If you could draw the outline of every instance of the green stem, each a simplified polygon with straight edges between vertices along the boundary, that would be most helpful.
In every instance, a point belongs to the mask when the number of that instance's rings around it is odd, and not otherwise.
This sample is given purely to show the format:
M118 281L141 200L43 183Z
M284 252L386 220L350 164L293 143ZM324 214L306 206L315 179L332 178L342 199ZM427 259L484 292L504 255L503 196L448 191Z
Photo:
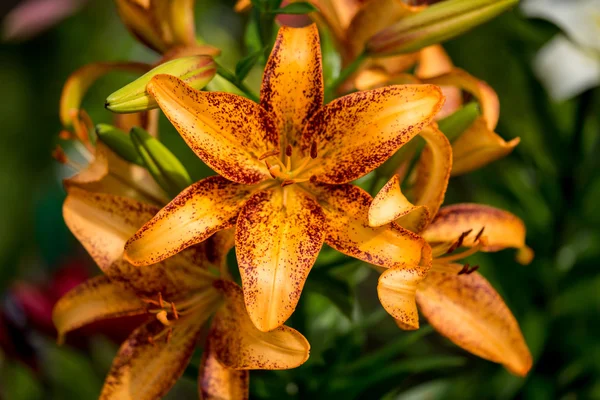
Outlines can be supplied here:
M238 80L236 76L230 71L218 64L217 69L217 74L231 83L237 87L241 91L246 95L246 97L258 103L259 101L259 97L246 85L242 82Z
M348 65L341 71L339 75L330 86L327 90L325 98L328 99L332 99L335 95L338 89L348 78L354 74L363 62L367 57L366 51L359 55L353 62Z

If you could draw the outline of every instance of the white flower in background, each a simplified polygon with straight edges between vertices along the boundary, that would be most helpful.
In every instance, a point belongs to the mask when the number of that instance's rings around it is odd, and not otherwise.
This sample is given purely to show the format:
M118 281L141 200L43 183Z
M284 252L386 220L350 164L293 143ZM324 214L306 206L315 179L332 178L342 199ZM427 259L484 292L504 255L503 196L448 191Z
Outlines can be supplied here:
M533 66L536 74L554 100L559 101L566 100L600 84L600 0L526 0L521 7L523 12L530 17L545 19L555 24L563 30L564 34L558 34L545 45L536 55Z

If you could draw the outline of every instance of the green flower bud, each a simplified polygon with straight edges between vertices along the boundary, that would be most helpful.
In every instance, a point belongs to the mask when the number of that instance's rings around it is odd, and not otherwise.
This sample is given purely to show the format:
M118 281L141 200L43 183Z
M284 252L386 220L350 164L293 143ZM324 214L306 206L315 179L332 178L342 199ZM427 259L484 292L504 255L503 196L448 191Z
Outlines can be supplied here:
M162 74L169 74L177 77L196 89L203 89L212 79L216 73L216 64L211 56L201 55L184 57L169 61L158 66L122 88L111 94L106 100L105 107L110 110L117 113L130 113L150 110L158 107L156 101L150 96L146 90L146 85L155 75Z
M414 52L427 46L443 42L459 35L472 28L484 23L517 4L519 0L447 0L433 5L420 12L408 16L378 33L368 40L366 49L369 56L380 56Z
M141 166L145 166L144 162L134 146L130 136L125 132L109 124L98 124L96 127L96 131L98 138L114 152L123 159L127 161Z
M131 140L135 148L142 159L146 167L155 180L171 197L175 197L185 188L193 183L186 169L173 153L157 139L153 137L142 128L134 127L130 133Z

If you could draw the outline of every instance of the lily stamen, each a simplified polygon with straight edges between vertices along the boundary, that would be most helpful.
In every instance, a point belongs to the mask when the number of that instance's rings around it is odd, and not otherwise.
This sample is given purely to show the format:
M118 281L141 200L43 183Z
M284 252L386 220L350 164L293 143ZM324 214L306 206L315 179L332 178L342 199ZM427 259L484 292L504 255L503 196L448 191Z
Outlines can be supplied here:
M463 259L471 255L476 253L482 249L485 245L487 241L486 241L484 235L478 239L476 245L465 251L454 255L443 257L437 258L436 261L437 262L449 263L458 260Z

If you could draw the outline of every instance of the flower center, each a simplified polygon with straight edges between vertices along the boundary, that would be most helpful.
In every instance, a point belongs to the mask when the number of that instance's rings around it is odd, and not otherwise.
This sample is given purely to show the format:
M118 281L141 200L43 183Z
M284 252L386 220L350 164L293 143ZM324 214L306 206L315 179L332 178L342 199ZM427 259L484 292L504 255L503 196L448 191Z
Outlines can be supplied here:
M293 147L288 144L285 151L285 155L282 160L279 157L279 150L273 150L262 155L259 159L264 161L272 178L282 182L279 184L283 187L289 185L309 181L310 177L309 173L313 165L312 161L317 158L317 143L315 140L311 146L309 156L304 157L295 162L293 155Z
M158 340L166 336L167 343L170 342L174 329L179 321L188 318L196 312L207 308L216 300L213 292L209 291L205 291L190 297L176 304L163 299L162 295L159 291L157 299L142 299L142 301L148 304L148 313L154 315L157 320L164 325L164 329L156 335L148 337L148 341L153 344Z

